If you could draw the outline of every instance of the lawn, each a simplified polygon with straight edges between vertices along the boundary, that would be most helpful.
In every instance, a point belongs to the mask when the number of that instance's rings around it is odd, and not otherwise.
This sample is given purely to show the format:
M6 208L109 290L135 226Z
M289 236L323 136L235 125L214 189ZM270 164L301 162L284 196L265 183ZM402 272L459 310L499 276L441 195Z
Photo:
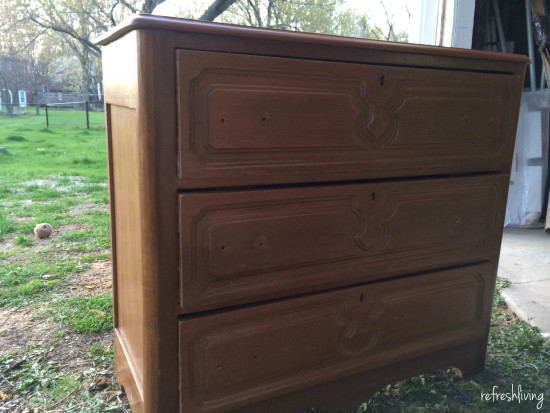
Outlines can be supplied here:
M0 321L0 394L0 411L72 411L76 412L129 411L126 399L114 380L112 337L112 315L110 283L110 250L106 150L103 112L90 112L90 130L86 129L85 113L73 111L55 112L50 118L50 128L46 127L45 116L0 116L0 187ZM52 237L41 240L34 236L33 229L37 223L49 223L54 229Z
M113 364L108 199L105 136L102 113L90 113L92 127L89 131L81 121L82 112L64 112L46 129L45 116L0 117L0 163L0 412L129 412L127 400L116 384ZM372 399L357 407L356 412L493 412L550 411L550 400L540 400L541 396L550 398L550 344L541 337L537 330L520 321L505 305L498 292L495 299L486 370L472 377L463 378L452 368L416 377L381 389ZM481 393L491 393L495 385L499 393L510 393L520 385L524 395L535 395L533 400L482 400ZM39 240L33 234L34 225L47 222L55 229L51 238ZM498 290L507 286L499 279Z

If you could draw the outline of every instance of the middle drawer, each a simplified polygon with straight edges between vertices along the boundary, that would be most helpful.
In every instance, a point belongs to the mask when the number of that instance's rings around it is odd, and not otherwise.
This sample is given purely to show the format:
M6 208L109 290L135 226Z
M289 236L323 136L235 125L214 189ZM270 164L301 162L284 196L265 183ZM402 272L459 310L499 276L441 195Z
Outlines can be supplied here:
M476 177L302 187L296 188L192 193L179 193L180 281L180 303L184 313L220 308L305 293L448 266L486 260L499 252L508 182L507 176Z

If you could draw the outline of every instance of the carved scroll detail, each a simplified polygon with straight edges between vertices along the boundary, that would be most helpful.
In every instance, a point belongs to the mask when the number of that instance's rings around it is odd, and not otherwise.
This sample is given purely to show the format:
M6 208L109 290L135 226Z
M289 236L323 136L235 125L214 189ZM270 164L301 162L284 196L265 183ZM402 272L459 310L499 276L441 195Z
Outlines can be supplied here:
M361 295L362 302L359 307L355 306L349 309L346 315L347 323L338 338L338 349L340 353L344 355L357 356L362 354L375 347L379 340L381 335L380 328L373 323L380 318L385 311L385 307L383 303L373 297L366 299ZM364 306L368 306L368 310L364 311Z

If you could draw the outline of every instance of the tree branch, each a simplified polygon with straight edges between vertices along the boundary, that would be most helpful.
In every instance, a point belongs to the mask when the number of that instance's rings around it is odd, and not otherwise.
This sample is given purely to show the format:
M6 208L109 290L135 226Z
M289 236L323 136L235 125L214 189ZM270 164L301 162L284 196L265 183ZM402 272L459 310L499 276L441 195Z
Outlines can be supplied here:
M101 51L100 47L96 45L87 39L79 35L72 30L52 23L51 24L47 24L34 17L32 14L29 14L29 19L41 27L46 29L50 29L57 32L64 33L74 39L78 41L91 50L92 54L93 54L97 57L101 57Z
M199 18L199 20L209 21L213 21L217 17L225 11L232 5L237 1L235 0L215 0L208 8Z

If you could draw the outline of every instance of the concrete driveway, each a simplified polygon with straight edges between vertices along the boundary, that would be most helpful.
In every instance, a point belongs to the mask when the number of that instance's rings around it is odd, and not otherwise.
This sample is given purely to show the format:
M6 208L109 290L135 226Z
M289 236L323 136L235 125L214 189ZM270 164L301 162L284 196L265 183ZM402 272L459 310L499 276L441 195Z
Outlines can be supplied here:
M539 328L544 337L550 338L550 235L546 234L543 229L527 229L505 228L503 238L498 271L498 276L509 280L512 284L503 290L502 295L508 306L517 316L530 324Z

